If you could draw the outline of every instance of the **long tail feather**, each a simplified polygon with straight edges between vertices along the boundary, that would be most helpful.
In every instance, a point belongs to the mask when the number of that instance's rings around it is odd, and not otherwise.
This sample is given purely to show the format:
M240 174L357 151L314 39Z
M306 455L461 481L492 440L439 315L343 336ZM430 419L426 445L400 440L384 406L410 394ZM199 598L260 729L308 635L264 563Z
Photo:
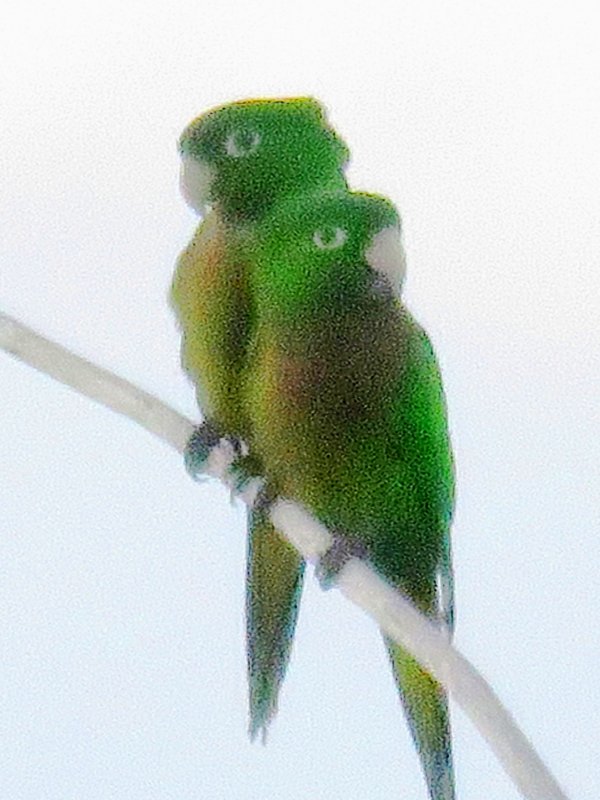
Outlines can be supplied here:
M447 699L442 689L404 649L389 640L385 639L392 665L396 682L414 743L418 752L428 787L431 800L455 800L449 713Z
M252 740L260 733L264 742L268 725L276 713L279 690L285 674L290 655L297 618L304 574L304 562L293 547L287 543L273 527L264 513L255 510L250 516L250 526L248 544L246 609L248 677L249 685L249 733Z

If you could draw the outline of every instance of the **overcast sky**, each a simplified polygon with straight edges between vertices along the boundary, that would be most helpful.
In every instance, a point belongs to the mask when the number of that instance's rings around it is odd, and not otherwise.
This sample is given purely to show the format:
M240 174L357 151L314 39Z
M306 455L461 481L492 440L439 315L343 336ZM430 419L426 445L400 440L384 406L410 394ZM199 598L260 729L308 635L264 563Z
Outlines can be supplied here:
M178 334L165 298L176 258L197 222L178 194L177 136L194 116L216 104L252 96L315 95L351 148L350 183L391 197L402 215L408 256L407 303L430 332L443 368L458 472L458 502L454 530L458 645L491 682L574 800L593 800L600 785L599 731L600 395L600 18L596 2L437 2L421 0L374 2L115 2L6 2L0 12L0 308L197 418L193 392L179 368ZM0 354L0 795L8 800L325 799L427 797L376 628L334 591L322 593L309 574L289 676L267 747L247 742L243 604L244 513L217 484L193 485L177 456L144 431ZM518 795L468 721L456 710L454 739L459 800L511 800Z

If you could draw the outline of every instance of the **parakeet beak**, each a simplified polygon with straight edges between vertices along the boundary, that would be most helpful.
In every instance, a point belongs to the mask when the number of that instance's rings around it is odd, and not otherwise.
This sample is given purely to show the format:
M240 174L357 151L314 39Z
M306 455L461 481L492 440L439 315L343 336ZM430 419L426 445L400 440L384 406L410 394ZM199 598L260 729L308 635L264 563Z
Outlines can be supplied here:
M213 171L209 164L204 161L199 160L189 155L183 155L180 173L180 190L187 204L202 216L206 214L208 205L210 201L210 190L214 175Z
M399 227L394 225L381 230L372 237L371 242L365 253L366 259L372 269L383 276L389 284L394 294L399 295L403 284L406 272L406 258Z

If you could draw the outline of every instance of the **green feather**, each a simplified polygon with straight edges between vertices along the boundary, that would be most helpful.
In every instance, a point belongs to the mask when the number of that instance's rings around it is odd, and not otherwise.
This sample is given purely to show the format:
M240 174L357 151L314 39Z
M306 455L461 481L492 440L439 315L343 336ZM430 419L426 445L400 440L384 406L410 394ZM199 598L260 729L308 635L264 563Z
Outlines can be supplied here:
M183 183L187 199L200 210L208 203L210 210L187 249L180 255L170 297L182 328L182 364L196 385L199 406L216 431L252 443L251 429L243 405L242 388L255 322L255 300L249 287L255 263L255 231L275 204L295 193L346 187L343 170L349 157L347 147L328 124L322 105L310 98L243 101L213 109L193 121L183 133L178 146L183 160ZM265 730L275 711L278 692L288 662L302 583L303 563L260 514L249 519L247 586L247 641L251 736Z
M374 195L336 192L295 198L279 205L256 233L260 245L251 285L257 316L249 354L245 401L252 432L252 448L262 463L267 479L278 493L302 504L338 535L360 542L375 570L414 601L426 613L441 621L451 618L452 600L437 596L440 575L450 589L449 533L453 504L454 479L443 389L436 359L427 336L398 298L397 288L371 266L366 256L374 237L384 228L398 229L399 221L390 203ZM448 709L442 690L401 648L388 643L394 674L412 734L422 762L432 800L449 800L454 797Z
M291 649L300 601L304 571L304 562L297 552L270 524L267 513L256 511L251 514L247 566L247 602L246 611L248 648L247 649L250 701L250 735L253 740L259 732L265 740L267 727L276 712L279 689L284 677Z

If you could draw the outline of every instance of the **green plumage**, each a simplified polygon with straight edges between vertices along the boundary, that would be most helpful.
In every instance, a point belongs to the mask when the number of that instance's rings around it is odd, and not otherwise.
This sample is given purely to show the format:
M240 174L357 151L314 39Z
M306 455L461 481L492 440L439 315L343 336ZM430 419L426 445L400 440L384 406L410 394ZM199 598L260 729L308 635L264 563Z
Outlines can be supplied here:
M374 269L367 258L376 235L385 229L393 233L400 223L392 206L380 197L339 192L294 198L279 205L256 233L260 246L249 290L256 301L256 318L245 384L245 406L252 432L251 444L275 493L301 503L343 540L361 545L380 574L409 596L422 611L437 618L451 619L451 602L442 608L438 595L438 578L450 585L449 530L453 504L453 466L447 428L445 400L436 359L426 334L402 304L392 280L393 264L381 273L382 257L372 259L380 268ZM388 644L398 687L434 800L453 798L452 762L447 704L439 687L400 647Z
M399 299L405 266L396 211L384 198L348 192L343 172L349 152L328 125L321 106L309 98L238 102L211 111L191 123L181 136L182 187L188 202L205 217L177 264L171 298L182 329L182 362L194 383L209 432L195 456L199 472L211 443L223 436L248 443L252 467L267 478L269 492L297 500L319 518L349 550L358 545L375 568L424 612L453 628L453 603L449 531L453 507L453 466L447 428L445 401L437 362L427 336ZM251 735L264 734L273 715L289 658L302 588L304 565L299 555L273 528L263 507L249 517L247 584L247 644ZM386 642L395 678L433 800L451 800L454 796L449 723L446 700L438 685L399 646Z
M265 511L256 510L251 513L248 545L246 610L247 630L247 649L250 719L250 734L253 739L259 733L265 741L268 724L276 713L279 689L284 677L290 654L301 595L304 572L304 562L294 548L289 545L272 526Z
M178 261L170 297L182 328L182 364L195 383L199 405L211 430L209 444L222 435L251 442L251 432L242 402L242 381L256 317L254 299L248 287L254 264L257 228L276 203L298 192L328 190L347 186L342 172L349 156L345 145L328 125L322 106L308 97L279 100L243 101L212 110L192 122L181 135L182 188L189 203L205 216L194 237ZM304 567L300 556L272 527L265 516L255 512L249 520L247 587L247 639L251 736L264 732L276 709L278 689L286 669L296 621Z

